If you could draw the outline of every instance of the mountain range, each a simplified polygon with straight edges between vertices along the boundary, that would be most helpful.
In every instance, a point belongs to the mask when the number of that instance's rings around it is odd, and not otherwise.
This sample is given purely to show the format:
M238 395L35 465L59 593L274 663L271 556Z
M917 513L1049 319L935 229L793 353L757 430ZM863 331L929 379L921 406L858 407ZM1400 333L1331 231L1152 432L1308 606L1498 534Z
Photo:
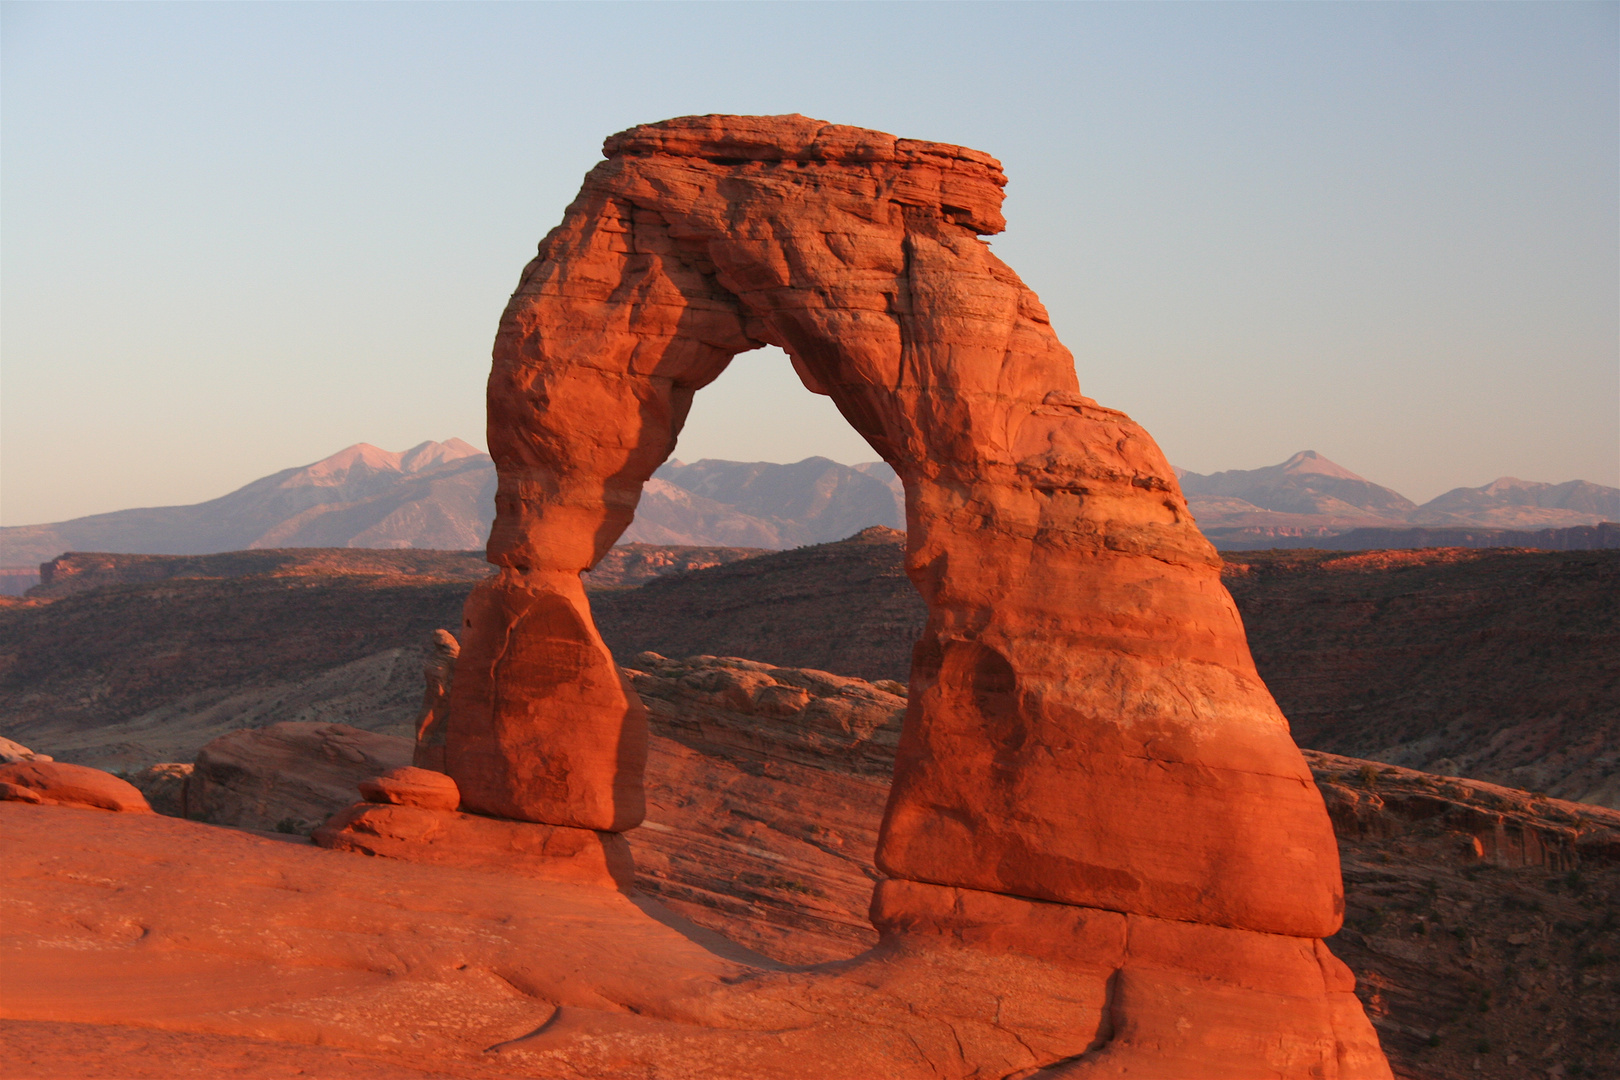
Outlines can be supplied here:
M38 564L66 551L194 555L248 549L314 547L473 549L482 545L491 523L496 476L491 458L462 440L452 438L394 453L361 442L313 464L272 474L224 496L194 505L123 510L50 524L0 528L0 574L31 584ZM1566 529L1620 519L1620 490L1580 481L1552 485L1504 478L1479 488L1458 488L1420 506L1310 450L1275 466L1202 475L1178 469L1181 485L1204 532L1220 549L1331 545L1328 539L1356 531L1357 546L1411 546L1381 531L1422 526L1441 543L1484 547L1476 531ZM904 528L904 495L897 476L881 461L848 466L814 456L793 464L709 460L665 463L648 483L624 543L783 549L840 539L869 526ZM1448 541L1444 528L1465 528L1475 531ZM1532 547L1538 542L1505 534L1508 542Z
M1378 544L1378 531L1434 533L1457 529L1527 532L1576 528L1620 520L1620 490L1579 480L1558 484L1531 482L1505 477L1478 488L1456 488L1420 505L1331 461L1308 449L1277 465L1250 470L1233 470L1204 475L1177 469L1178 480L1201 529L1218 547L1226 550L1309 545L1330 537L1375 530L1364 546L1411 546L1387 536ZM1457 546L1491 546L1476 539L1438 540ZM1524 538L1508 538L1517 545L1535 546Z

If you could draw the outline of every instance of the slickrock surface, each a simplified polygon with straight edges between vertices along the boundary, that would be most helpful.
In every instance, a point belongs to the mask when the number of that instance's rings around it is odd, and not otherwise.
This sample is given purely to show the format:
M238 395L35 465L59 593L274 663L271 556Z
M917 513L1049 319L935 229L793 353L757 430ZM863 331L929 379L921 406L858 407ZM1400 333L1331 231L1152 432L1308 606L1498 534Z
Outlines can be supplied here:
M628 893L633 885L634 870L629 847L623 836L614 833L507 820L379 800L374 786L363 782L359 787L365 802L355 803L312 832L314 842L325 848L512 877L614 889Z
M7 977L0 985L0 1006L7 1021L22 1021L31 1060L48 1062L54 1080L89 1074L74 1067L87 1024L128 1046L131 1027L170 1031L151 1041L172 1059L170 1075L194 1075L196 1062L225 1050L254 1064L246 1048L282 1043L288 1061L324 1077L374 1076L380 1060L434 1075L575 1078L671 1075L701 1080L825 1080L829 1077L878 1076L900 1080L1006 1076L1082 1053L1108 1032L1103 979L1027 955L899 936L859 962L788 971L695 928L646 899L637 904L617 891L321 849L165 817L0 803L0 845L8 916L0 925ZM357 1053L351 1073L348 1058L311 1052L314 1046ZM108 1061L100 1038L89 1048L92 1065Z

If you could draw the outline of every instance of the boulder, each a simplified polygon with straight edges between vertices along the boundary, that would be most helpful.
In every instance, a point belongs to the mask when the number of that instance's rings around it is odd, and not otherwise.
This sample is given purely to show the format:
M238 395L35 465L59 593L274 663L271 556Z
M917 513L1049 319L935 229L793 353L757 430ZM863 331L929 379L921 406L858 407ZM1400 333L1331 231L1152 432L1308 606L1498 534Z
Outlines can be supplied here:
M0 737L0 764L8 764L25 761L44 761L48 762L54 760L50 755L39 754L20 744L8 738Z
M0 800L57 805L89 807L119 812L152 813L151 808L139 790L128 782L104 771L80 765L38 759L0 765Z
M459 791L454 781L443 773L410 766L393 769L387 774L360 782L358 788L363 800L373 803L418 807L430 810L456 810L460 801Z
M351 805L360 782L411 764L414 743L409 739L378 734L341 724L283 722L261 728L233 731L211 741L198 752L188 797L192 815L214 824L306 834L333 814Z
M154 811L160 814L177 817L191 817L190 793L191 781L195 768L194 763L157 763L136 773L129 778L130 782L141 791Z

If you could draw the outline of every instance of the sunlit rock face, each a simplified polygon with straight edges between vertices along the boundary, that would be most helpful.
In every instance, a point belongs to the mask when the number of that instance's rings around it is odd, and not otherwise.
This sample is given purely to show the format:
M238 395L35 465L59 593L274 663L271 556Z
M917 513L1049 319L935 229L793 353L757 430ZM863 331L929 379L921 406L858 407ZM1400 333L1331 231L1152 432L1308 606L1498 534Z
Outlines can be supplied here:
M899 885L880 893L881 926L911 934L962 895L985 894L1117 912L1143 927L1194 923L1189 936L1155 930L1094 961L1099 970L1132 971L1114 1054L1147 1053L1177 1031L1174 998L1201 978L1200 956L1244 954L1214 928L1285 939L1256 970L1298 969L1287 991L1318 1000L1280 1074L1298 1075L1347 1053L1376 1072L1383 1063L1334 973L1326 983L1311 940L1334 932L1343 912L1337 855L1327 814L1282 716L1255 671L1236 609L1160 449L1130 418L1080 395L1072 362L1037 298L979 237L1002 230L1000 163L976 151L793 117L701 116L635 128L611 138L576 199L525 270L501 321L488 389L489 445L500 475L489 556L501 573L476 587L467 605L445 757L468 811L557 825L619 832L642 820L646 714L597 635L579 579L623 533L650 474L671 452L694 396L740 351L780 346L810 390L826 394L905 483L909 573L930 611L914 655L909 702L877 863ZM1205 1012L1243 1016L1260 1047L1267 1007L1209 1000ZM1256 993L1273 976L1244 974L1232 993Z

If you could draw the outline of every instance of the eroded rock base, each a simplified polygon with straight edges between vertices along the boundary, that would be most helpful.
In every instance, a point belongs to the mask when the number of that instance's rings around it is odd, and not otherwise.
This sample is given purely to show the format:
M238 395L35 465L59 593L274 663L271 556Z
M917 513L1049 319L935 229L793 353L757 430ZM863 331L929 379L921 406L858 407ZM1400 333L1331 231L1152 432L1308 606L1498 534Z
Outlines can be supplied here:
M634 881L634 864L629 846L621 834L516 821L419 806L360 802L335 816L312 835L316 844L327 848L428 864L553 881L605 886L629 893Z
M1354 995L1354 976L1319 940L1174 921L900 880L879 883L871 917L886 941L905 940L918 947L933 943L1034 957L1075 972L1080 979L1105 979L1109 990L1096 1048L1041 1073L1055 1077L1132 1076L1218 1077L1295 1077L1386 1078L1391 1075L1373 1030Z

